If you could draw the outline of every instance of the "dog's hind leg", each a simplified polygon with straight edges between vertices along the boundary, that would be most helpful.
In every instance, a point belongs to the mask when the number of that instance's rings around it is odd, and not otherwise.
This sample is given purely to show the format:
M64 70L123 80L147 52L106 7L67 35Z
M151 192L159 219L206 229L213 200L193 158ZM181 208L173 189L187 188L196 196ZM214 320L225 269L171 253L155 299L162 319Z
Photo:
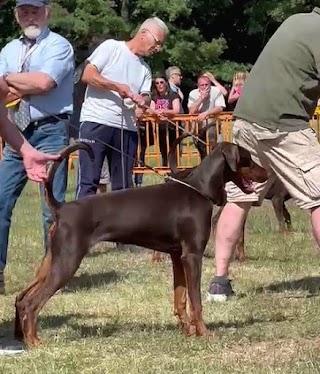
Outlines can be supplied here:
M192 253L190 248L186 248L186 244L183 249L183 254L181 258L186 276L188 292L190 300L190 334L196 333L196 335L203 336L207 334L207 329L203 320L202 314L201 291L201 279L202 259L202 255L205 248L203 250L195 251L198 253Z
M37 316L47 301L68 281L72 278L79 266L85 253L87 252L85 248L80 247L80 243L74 243L72 244L78 246L71 251L64 248L58 251L59 255L52 256L51 265L45 280L35 290L28 293L20 300L16 304L16 314L20 321L25 342L29 346L39 346L41 343L37 336L36 325ZM66 255L62 255L63 252ZM75 255L71 255L72 252Z
M189 334L190 323L189 318L187 314L186 308L187 302L187 295L186 280L183 265L181 259L181 254L175 252L170 254L171 256L173 268L174 297L174 315L178 317L181 325L182 331L185 334Z
M51 252L49 251L44 258L38 270L35 278L16 298L16 306L24 297L29 296L42 286L45 280L51 265ZM18 340L23 340L23 334L20 319L17 313L17 309L16 309L14 337Z
M30 292L34 292L37 288L36 286L40 283L43 283L47 275L50 268L51 262L51 252L50 248L51 248L52 237L54 233L56 228L56 223L52 224L49 230L48 243L49 241L49 248L39 267L37 271L36 276L33 281L20 292L16 299L16 302L21 300L24 296Z
M286 226L287 231L293 231L292 225L291 216L285 205L284 201L283 203L283 213L286 225Z
M274 196L271 200L279 225L279 231L281 232L285 232L286 230L285 222L284 209L284 202L283 198L278 196Z

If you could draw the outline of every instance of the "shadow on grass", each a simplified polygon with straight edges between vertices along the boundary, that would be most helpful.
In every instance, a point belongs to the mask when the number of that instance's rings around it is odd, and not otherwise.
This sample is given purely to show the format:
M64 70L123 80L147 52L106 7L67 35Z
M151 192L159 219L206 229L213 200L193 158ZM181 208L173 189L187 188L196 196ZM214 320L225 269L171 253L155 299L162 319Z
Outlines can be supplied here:
M39 321L42 329L51 328L57 328L61 326L69 323L67 322L74 318L83 318L82 314L76 313L78 314L68 314L60 316L44 316L39 317ZM9 339L13 338L14 332L14 320L8 320L1 323L0 324L0 341L4 339Z
M68 324L68 329L74 330L71 332L70 339L74 339L75 337L82 338L86 338L107 337L117 332L125 332L132 331L140 333L156 333L175 332L179 333L182 331L177 323L169 323L165 324L153 323L148 324L146 323L128 323L120 324L116 322L115 323L103 324L84 325L77 323ZM214 322L206 324L209 333L219 329L239 329L256 324L268 322L278 323L286 320L285 316L275 316L275 318L266 320L255 318L249 318L244 321L238 321L226 323L224 322Z
M306 277L296 280L279 282L270 284L266 286L260 287L256 289L256 293L261 293L266 291L268 292L279 293L289 291L309 291L310 296L314 296L319 295L320 297L320 277Z
M207 328L211 331L213 331L217 329L239 329L244 328L257 324L269 322L267 323L278 323L286 321L287 319L285 316L281 315L275 315L270 318L265 319L249 317L245 320L229 322L212 322L207 324Z
M178 323L169 323L165 324L153 323L126 323L122 324L117 322L92 324L90 320L93 316L92 315L88 316L88 322L90 325L86 324L86 317L82 314L77 313L60 316L55 315L39 317L39 325L40 338L41 336L41 330L57 329L64 325L67 325L67 339L72 341L83 338L91 338L108 337L118 332L123 332L121 333L132 331L140 333L162 333L175 331L179 334L181 331ZM255 318L248 318L247 320L241 321L236 321L227 323L223 322L216 322L208 323L207 326L209 333L219 329L239 329L256 324L265 323L266 320ZM0 344L3 340L5 342L13 338L14 326L14 320L6 321L0 324ZM268 319L268 322L282 322L287 319L283 316L280 317L282 318ZM84 322L82 323L74 321L78 319ZM57 332L52 331L52 334L56 334Z
M81 290L88 290L94 288L104 288L110 284L116 283L125 278L124 274L119 275L118 273L114 271L104 273L92 274L85 273L78 276L73 277L65 286L62 290L63 293L74 292Z

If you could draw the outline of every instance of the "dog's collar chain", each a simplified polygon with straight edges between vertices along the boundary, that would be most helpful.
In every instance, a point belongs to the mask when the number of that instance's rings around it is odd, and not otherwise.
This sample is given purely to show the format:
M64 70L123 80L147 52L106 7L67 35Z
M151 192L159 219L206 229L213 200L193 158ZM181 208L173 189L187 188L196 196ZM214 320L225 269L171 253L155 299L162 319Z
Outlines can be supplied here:
M216 204L216 203L212 198L201 192L198 189L191 185L187 183L173 177L169 175L165 175L164 177L166 181L170 181L178 183L187 187L194 190L195 191L203 197L210 201L212 204Z

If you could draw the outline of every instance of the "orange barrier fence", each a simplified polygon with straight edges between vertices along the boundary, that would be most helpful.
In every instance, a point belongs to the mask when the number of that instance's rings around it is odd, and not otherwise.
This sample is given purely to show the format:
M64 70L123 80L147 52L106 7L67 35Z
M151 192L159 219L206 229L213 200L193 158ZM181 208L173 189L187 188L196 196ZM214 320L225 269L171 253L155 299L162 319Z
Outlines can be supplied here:
M234 118L232 112L225 112L218 116L210 118L200 125L196 121L197 115L192 115L188 114L174 116L171 120L174 124L163 122L158 122L152 117L145 117L140 121L138 134L139 138L137 156L137 160L144 160L145 163L153 167L160 173L166 173L170 171L167 161L167 156L170 146L177 137L184 131L197 134L205 124L216 123L212 128L204 134L202 139L205 143L205 145L190 136L182 141L181 145L177 147L176 153L177 167L180 169L190 168L199 164L200 160L199 152L197 148L201 148L202 152L209 153L211 145L219 141L225 141L232 142L232 130ZM315 130L320 142L320 110L318 110L310 121L310 126ZM152 173L152 170L146 168L141 165L137 164L134 169L134 173ZM70 159L69 168L71 167L72 161L77 159L78 155L75 152ZM0 145L0 156L2 156L3 145L1 140Z
M177 166L179 169L190 168L200 163L200 156L197 148L202 147L204 153L209 153L211 145L221 140L228 141L232 141L232 128L233 118L232 113L224 113L217 118L210 118L200 125L196 122L197 115L178 115L172 118L170 122L157 122L153 117L146 117L139 123L139 139L137 155L137 160L144 160L145 163L155 168L159 173L167 173L169 170L167 159L167 155L171 145L176 138L184 131L197 135L206 124L214 123L213 128L206 132L201 139L206 145L191 136L183 140L181 144L177 147L176 154ZM134 173L150 173L152 171L140 165L136 165L134 169ZM175 124L174 128L171 122Z

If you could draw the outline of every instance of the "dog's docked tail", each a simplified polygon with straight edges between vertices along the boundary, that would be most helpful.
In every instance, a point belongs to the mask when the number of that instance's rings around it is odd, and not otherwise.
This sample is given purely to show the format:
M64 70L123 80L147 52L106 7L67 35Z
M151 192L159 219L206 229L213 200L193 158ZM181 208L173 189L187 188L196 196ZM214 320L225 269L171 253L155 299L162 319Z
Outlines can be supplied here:
M53 192L53 182L56 171L62 161L66 159L72 153L78 150L85 150L89 155L91 160L94 161L94 155L92 150L90 146L85 143L77 142L71 145L70 145L63 149L60 153L61 157L58 160L51 163L48 169L48 175L47 179L44 184L46 199L47 203L52 210L53 211L59 208L62 203L58 202L55 198Z

